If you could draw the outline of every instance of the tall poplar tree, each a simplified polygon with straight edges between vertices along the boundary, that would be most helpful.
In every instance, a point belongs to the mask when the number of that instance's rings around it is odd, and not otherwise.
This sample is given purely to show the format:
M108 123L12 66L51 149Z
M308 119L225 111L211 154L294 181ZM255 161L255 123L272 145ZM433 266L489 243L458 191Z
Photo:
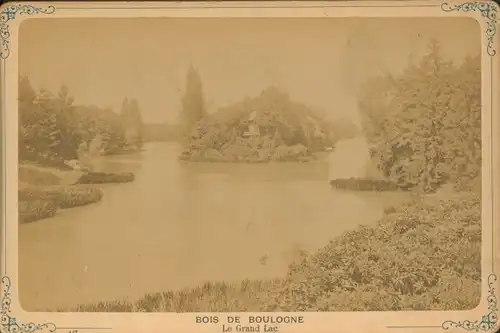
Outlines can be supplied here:
M185 92L181 102L182 102L181 119L183 130L185 136L189 134L193 128L194 125L206 115L205 101L203 94L203 86L199 72L192 66L190 66L187 75Z

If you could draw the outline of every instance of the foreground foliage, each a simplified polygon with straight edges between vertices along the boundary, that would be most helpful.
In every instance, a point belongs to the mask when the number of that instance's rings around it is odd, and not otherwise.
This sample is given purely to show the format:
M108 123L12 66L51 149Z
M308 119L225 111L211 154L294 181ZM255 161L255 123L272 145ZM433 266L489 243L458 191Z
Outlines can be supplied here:
M362 227L346 233L302 262L290 266L285 288L277 293L267 304L266 309L271 311L317 311L438 310L459 310L475 308L480 300L481 264L481 207L479 197L472 193L456 194L456 198L439 200L434 197L428 197L388 211L376 227Z

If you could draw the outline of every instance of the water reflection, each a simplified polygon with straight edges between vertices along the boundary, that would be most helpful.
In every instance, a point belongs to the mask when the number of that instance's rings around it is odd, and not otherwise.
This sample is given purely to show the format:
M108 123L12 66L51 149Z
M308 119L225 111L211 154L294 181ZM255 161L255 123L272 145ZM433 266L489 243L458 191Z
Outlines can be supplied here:
M381 216L384 206L402 200L401 193L352 193L333 190L328 183L328 168L326 162L261 164L225 164L183 163L178 160L178 146L170 144L150 144L145 151L134 156L105 157L101 164L104 170L127 171L136 173L136 181L131 183L103 185L105 197L101 202L84 207L69 209L52 218L20 226L20 299L24 309L33 310L73 306L77 304L128 298L135 299L149 293L192 286L208 280L236 281L246 278L267 278L285 275L288 264L304 250L311 251L323 246L332 238L363 223L372 223Z

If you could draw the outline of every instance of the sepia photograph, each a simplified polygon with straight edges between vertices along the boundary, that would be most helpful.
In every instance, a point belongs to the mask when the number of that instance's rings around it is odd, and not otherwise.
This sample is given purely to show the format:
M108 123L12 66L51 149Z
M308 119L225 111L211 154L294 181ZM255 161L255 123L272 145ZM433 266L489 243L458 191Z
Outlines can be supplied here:
M470 17L192 17L42 18L24 19L19 27L17 56L17 162L18 276L16 284L20 306L27 312L171 312L176 313L281 312L268 320L299 321L296 312L453 311L472 310L480 305L488 272L482 272L482 208L484 148L482 144L482 56L486 51L481 23ZM239 325L238 332L259 332L257 327ZM266 324L266 316L252 319Z

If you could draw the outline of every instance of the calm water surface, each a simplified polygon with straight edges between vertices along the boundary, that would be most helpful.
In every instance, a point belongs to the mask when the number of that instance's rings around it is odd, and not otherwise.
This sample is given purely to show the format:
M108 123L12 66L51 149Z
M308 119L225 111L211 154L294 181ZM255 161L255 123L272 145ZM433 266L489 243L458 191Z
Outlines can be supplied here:
M150 143L143 152L136 155L104 158L101 164L102 169L117 171L130 171L136 173L136 181L128 184L108 184L103 186L104 198L100 203L62 211L55 217L20 226L19 288L21 305L29 311L71 307L81 303L127 299L133 300L150 293L193 286L208 280L237 281L246 278L268 278L285 275L288 264L296 257L299 250L311 251L323 246L331 239L361 224L371 224L381 217L384 207L406 199L399 193L367 193L336 191L328 183L328 165L323 162L264 164L227 164L209 163L189 164L178 161L179 148L174 144Z

